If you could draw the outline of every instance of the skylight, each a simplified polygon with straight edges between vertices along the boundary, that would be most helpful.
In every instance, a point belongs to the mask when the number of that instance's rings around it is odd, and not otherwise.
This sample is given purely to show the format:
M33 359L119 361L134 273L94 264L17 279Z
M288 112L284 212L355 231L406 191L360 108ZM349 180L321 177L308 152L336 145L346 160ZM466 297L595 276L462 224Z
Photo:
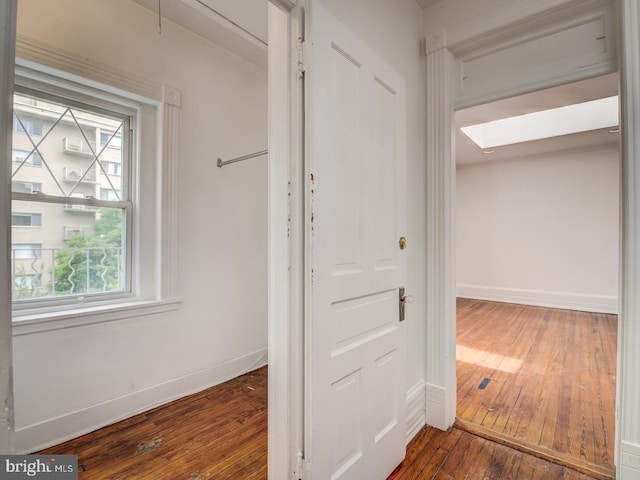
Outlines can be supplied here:
M490 148L570 134L618 126L618 96L611 97L565 106L464 127L460 129L482 149Z

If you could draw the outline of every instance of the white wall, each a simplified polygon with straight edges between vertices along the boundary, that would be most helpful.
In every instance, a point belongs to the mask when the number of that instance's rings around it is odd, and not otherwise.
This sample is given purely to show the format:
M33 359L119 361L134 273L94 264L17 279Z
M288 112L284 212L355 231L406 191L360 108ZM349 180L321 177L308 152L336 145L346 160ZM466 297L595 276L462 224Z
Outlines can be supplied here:
M457 283L459 296L594 311L617 312L619 217L619 146L615 143L595 148L561 152L538 157L523 158L457 167Z
M425 258L424 254L425 236L425 103L425 63L420 51L420 41L424 36L422 12L415 0L348 0L322 0L336 17L371 47L404 77L406 84L407 112L407 168L408 186L407 190L408 246L408 272L407 293L414 296L415 302L407 307L408 370L407 375L408 389L424 379Z
M178 193L179 291L184 300L178 311L48 332L15 336L14 353L17 450L29 451L91 429L154 405L215 384L265 363L267 339L266 300L267 178L265 157L218 169L216 157L228 158L261 150L267 146L267 73L165 20L159 35L156 14L126 0L20 0L17 32L93 62L109 65L143 78L174 87L183 92L180 114Z

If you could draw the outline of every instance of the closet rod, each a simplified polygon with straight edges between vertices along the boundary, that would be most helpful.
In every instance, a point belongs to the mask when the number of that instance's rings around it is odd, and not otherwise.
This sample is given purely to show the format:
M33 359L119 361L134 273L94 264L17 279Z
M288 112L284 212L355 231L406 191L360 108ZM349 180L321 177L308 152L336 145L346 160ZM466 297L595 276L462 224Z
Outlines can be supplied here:
M218 167L222 167L225 165L238 162L256 157L268 154L268 150L264 150L255 153L235 158L226 161L222 161L219 157L217 160L217 165Z

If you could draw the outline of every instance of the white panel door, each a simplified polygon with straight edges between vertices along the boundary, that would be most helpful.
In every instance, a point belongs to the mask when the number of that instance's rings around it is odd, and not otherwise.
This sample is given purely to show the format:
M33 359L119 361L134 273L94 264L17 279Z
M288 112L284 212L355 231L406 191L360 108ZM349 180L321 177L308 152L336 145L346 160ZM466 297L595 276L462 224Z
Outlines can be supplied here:
M405 328L399 317L399 287L405 286L405 252L399 248L399 238L405 234L405 190L406 182L405 97L404 80L371 49L332 16L320 2L313 1L309 17L306 59L308 203L308 275L307 364L305 369L306 405L305 430L305 454L314 480L342 479L365 480L385 479L404 458L406 429L405 412Z

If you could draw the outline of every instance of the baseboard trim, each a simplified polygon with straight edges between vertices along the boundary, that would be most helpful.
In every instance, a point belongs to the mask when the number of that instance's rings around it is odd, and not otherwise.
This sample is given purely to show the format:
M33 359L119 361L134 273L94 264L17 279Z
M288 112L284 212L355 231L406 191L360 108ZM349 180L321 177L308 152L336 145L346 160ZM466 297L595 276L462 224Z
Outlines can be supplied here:
M584 294L507 288L462 284L457 286L457 296L459 297L520 304L601 313L618 314L618 298L614 296Z
M211 387L263 366L267 364L267 349L263 348L236 358L172 380L140 390L53 418L26 426L16 428L15 435L16 452L22 454L34 452L80 436L134 415Z
M621 472L620 476L621 480L631 480L640 478L640 445L634 444L623 441L621 443L621 463L620 468Z
M406 406L406 423L407 427L406 438L406 444L408 444L420 430L424 427L426 419L425 414L425 384L424 380L421 380L407 391Z
M426 400L425 405L425 424L443 430L447 430L451 425L450 421L447 421L446 398L447 391L445 387L427 383L425 386L425 396Z
M491 430L485 427L478 425L456 418L454 423L454 427L480 437L516 450L571 469L590 476L599 480L615 480L615 471L596 465L585 462L579 462L574 458L539 446L531 443L522 441L514 438Z

